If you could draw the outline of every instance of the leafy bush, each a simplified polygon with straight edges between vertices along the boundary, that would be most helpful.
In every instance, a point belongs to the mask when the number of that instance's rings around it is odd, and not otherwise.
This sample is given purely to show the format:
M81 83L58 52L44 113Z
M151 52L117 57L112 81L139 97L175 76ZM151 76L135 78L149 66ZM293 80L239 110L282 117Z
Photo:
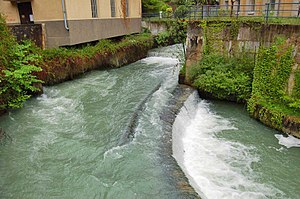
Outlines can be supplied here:
M9 60L13 59L12 58L13 47L16 45L16 42L14 38L9 31L6 25L6 23L4 17L0 14L0 64L1 70L4 68L9 64Z
M166 4L164 0L143 0L142 3L142 12L145 13L151 13L156 12L168 10L166 9L170 8L170 6Z
M179 43L184 44L186 39L186 22L182 21L174 20L176 21L168 21L166 22L167 30L158 34L154 39L155 39L155 43L159 46L164 46L176 43Z
M171 40L170 33L167 31L165 31L158 34L158 35L154 37L155 41L155 43L159 46L165 46L170 44Z
M214 97L221 99L235 98L238 101L243 101L249 99L251 95L251 86L253 77L252 72L254 65L253 60L244 57L238 58L229 58L219 55L205 55L202 59L198 64L191 67L188 72L188 75L192 82L195 87L202 91L208 92Z
M31 93L36 91L39 89L33 85L40 82L33 73L41 70L42 69L34 65L40 60L40 56L36 53L35 49L30 42L25 42L20 45L18 44L10 33L5 23L4 18L0 16L0 79L0 109L18 108L22 106L23 102L31 96Z
M175 10L174 15L176 18L185 18L185 17L188 13L189 12L189 8L185 5L181 5Z

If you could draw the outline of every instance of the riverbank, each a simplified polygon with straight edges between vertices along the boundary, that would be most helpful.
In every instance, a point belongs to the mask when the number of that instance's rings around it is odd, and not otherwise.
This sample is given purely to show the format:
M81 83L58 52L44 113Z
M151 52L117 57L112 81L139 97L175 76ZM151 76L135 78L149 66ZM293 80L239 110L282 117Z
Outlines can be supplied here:
M69 47L41 50L29 42L24 42L24 44L18 44L15 39L10 33L5 23L4 19L0 17L0 27L1 31L0 38L0 50L1 54L0 59L1 72L0 99L0 113L1 115L12 109L21 108L24 102L33 95L42 93L42 86L53 85L73 79L91 70L98 70L112 68L117 68L129 64L146 57L148 52L153 46L154 42L153 37L149 34L139 34L117 38L109 40L102 40L95 44L86 44L85 46Z
M73 79L78 76L90 70L100 69L117 68L127 64L132 63L147 56L148 51L153 47L153 37L149 34L137 34L139 35L126 36L118 40L102 40L94 46L87 46L80 49L71 48L69 49L62 48L58 49L51 49L43 51L42 54L43 60L40 66L43 70L37 74L38 78L43 81L43 85L52 85Z
M246 103L250 116L260 121L270 127L280 131L294 136L300 138L300 105L299 100L300 92L300 72L299 25L290 25L267 24L250 22L244 23L237 21L233 21L230 23L222 21L211 21L209 22L194 22L189 24L188 28L187 61L186 68L181 73L181 82L191 85L198 89L201 97L232 101L237 102Z

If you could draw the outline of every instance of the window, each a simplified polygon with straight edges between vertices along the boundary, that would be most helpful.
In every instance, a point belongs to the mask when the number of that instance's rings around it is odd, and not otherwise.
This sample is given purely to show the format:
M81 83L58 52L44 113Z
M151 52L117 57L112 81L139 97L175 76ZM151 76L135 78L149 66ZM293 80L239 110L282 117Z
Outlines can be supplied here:
M126 17L130 16L129 15L129 0L126 0Z
M116 0L110 0L111 10L111 17L115 17L116 15L115 1Z
M98 17L97 4L97 0L91 0L91 4L92 16L93 18L97 18Z

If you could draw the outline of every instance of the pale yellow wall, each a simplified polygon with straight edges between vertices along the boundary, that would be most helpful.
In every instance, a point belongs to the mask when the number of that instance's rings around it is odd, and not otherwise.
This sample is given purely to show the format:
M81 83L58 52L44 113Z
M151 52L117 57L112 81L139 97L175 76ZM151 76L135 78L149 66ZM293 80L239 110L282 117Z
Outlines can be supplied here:
M298 6L297 4L281 4L280 7L278 9L278 4L277 4L275 6L275 11L270 11L270 13L273 17L276 16L286 16L284 17L293 16L297 16L297 12ZM265 4L268 2L270 2L270 0L255 0L255 4L257 5L255 8L255 15L258 16L262 16L265 12ZM251 7L246 7L242 5L249 4L250 4L250 0L241 0L241 15L247 16L246 8L248 11L250 8ZM297 3L300 1L298 0L281 0L281 2L282 3ZM220 5L224 6L225 4L225 0L220 0ZM229 5L228 9L230 9L230 3L231 1L230 0L228 1ZM278 3L280 0L276 0L276 3ZM279 15L277 11L279 9L280 10ZM237 3L234 4L237 5ZM223 7L221 8L226 8L224 7Z
M141 0L131 0L129 1L130 13L130 17L141 17Z
M13 5L11 2L7 1L0 0L0 13L4 14L4 15L6 18L6 22L9 23L20 23L20 19L18 10L15 2Z
M67 14L67 16L69 20L82 19L90 19L92 18L91 1L92 0L65 0L66 4ZM99 11L98 9L98 13L99 15ZM99 6L99 1L98 4Z
M110 0L99 0L98 3L98 14L99 18L110 18L111 16Z
M62 5L61 0L33 0L32 3L32 7L34 19L35 22L37 22L63 20L63 16ZM67 12L67 19L69 20L88 19L92 19L91 0L65 0L65 4ZM7 18L7 23L20 23L19 15L17 5L16 3L12 3L9 1L0 0L0 12L4 14ZM104 19L111 18L110 0L98 0L98 18L102 18ZM129 18L137 18L141 17L141 0L129 0ZM116 18L123 18L121 0L115 0L116 6Z
M98 12L99 18L109 18L111 17L111 13L110 0L98 0ZM141 0L129 0L129 17L133 18L140 17L141 15ZM115 0L116 5L116 16L113 18L121 18L123 17L122 13L121 0Z
M128 16L129 18L136 17L140 17L141 15L141 0L129 0L129 16ZM123 17L122 11L121 0L115 0L116 2L116 17Z
M43 21L62 20L63 18L62 5L61 0L35 0L31 2L32 6L34 21Z
M116 18L120 18L123 17L122 13L121 4L121 0L115 0L116 6Z

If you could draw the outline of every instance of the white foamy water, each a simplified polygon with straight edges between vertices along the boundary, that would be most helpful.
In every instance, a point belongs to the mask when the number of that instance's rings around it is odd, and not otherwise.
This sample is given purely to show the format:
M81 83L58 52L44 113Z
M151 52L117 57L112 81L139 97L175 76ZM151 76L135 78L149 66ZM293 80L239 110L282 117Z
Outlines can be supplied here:
M177 58L165 57L148 57L141 60L142 63L149 64L156 64L157 66L158 67L162 65L175 65L179 63L179 60Z
M189 179L191 184L202 198L213 199L252 199L275 198L282 196L282 192L271 185L263 184L259 182L259 173L255 173L252 168L252 164L260 161L260 157L255 153L256 148L252 146L247 146L237 142L228 141L217 137L218 132L237 130L227 119L221 117L210 111L209 103L203 100L197 103L195 100L196 96L192 95L186 102L180 113L176 119L173 128L173 155Z
M278 139L279 143L280 144L288 148L295 147L300 147L300 139L296 138L292 136L287 136L287 137L281 134L277 134L274 136Z

